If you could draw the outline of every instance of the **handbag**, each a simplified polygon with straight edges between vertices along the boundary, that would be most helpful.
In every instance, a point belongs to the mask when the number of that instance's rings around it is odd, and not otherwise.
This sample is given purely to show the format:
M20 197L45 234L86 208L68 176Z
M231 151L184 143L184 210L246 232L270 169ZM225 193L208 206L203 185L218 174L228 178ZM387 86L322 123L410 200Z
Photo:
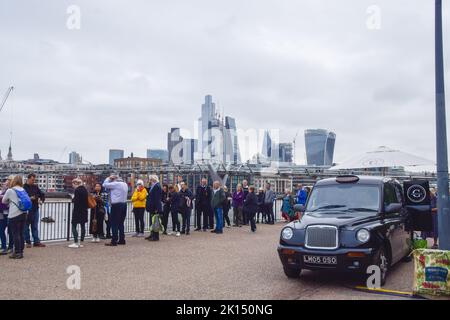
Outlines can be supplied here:
M90 194L88 196L88 208L92 209L97 207L97 202L94 196Z

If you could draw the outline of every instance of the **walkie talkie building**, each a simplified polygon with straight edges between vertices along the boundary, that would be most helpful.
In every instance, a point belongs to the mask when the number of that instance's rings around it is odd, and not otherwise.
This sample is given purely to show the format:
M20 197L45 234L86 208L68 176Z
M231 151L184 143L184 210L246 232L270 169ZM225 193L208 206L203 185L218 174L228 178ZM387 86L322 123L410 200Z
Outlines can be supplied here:
M336 138L336 134L323 129L309 129L305 131L305 144L307 161L307 165L327 166L331 166L333 164L333 160L334 150Z

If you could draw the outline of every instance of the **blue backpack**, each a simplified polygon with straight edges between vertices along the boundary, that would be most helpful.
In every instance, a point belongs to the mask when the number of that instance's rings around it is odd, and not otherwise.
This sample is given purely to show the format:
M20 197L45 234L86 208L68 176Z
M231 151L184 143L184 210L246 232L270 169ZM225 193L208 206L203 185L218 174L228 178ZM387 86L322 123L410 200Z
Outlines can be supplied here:
M18 198L18 202L17 204L13 202L16 205L20 211L25 212L26 212L32 209L32 203L30 198L28 194L25 190L20 190L14 189L16 193Z

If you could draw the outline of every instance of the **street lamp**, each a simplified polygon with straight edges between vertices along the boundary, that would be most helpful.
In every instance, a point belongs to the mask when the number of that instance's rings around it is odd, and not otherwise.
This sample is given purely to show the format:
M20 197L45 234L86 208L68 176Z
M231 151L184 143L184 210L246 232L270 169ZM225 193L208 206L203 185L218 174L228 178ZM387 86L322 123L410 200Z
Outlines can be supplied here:
M435 75L436 97L436 141L437 163L437 178L438 196L437 200L438 216L438 224L439 248L442 250L450 250L450 219L449 196L448 163L446 124L445 97L444 73L443 54L442 17L442 0L435 0Z

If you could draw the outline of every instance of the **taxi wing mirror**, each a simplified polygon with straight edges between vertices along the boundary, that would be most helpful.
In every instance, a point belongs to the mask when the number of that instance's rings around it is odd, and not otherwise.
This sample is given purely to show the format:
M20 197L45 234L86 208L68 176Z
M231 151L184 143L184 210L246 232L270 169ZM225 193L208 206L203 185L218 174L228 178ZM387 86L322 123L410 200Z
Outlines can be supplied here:
M404 206L400 203L392 203L387 205L386 204L384 212L387 214L393 213L397 213L400 212L403 207Z
M296 204L295 206L294 204L294 208L295 212L305 212L306 208L304 205L300 204Z

